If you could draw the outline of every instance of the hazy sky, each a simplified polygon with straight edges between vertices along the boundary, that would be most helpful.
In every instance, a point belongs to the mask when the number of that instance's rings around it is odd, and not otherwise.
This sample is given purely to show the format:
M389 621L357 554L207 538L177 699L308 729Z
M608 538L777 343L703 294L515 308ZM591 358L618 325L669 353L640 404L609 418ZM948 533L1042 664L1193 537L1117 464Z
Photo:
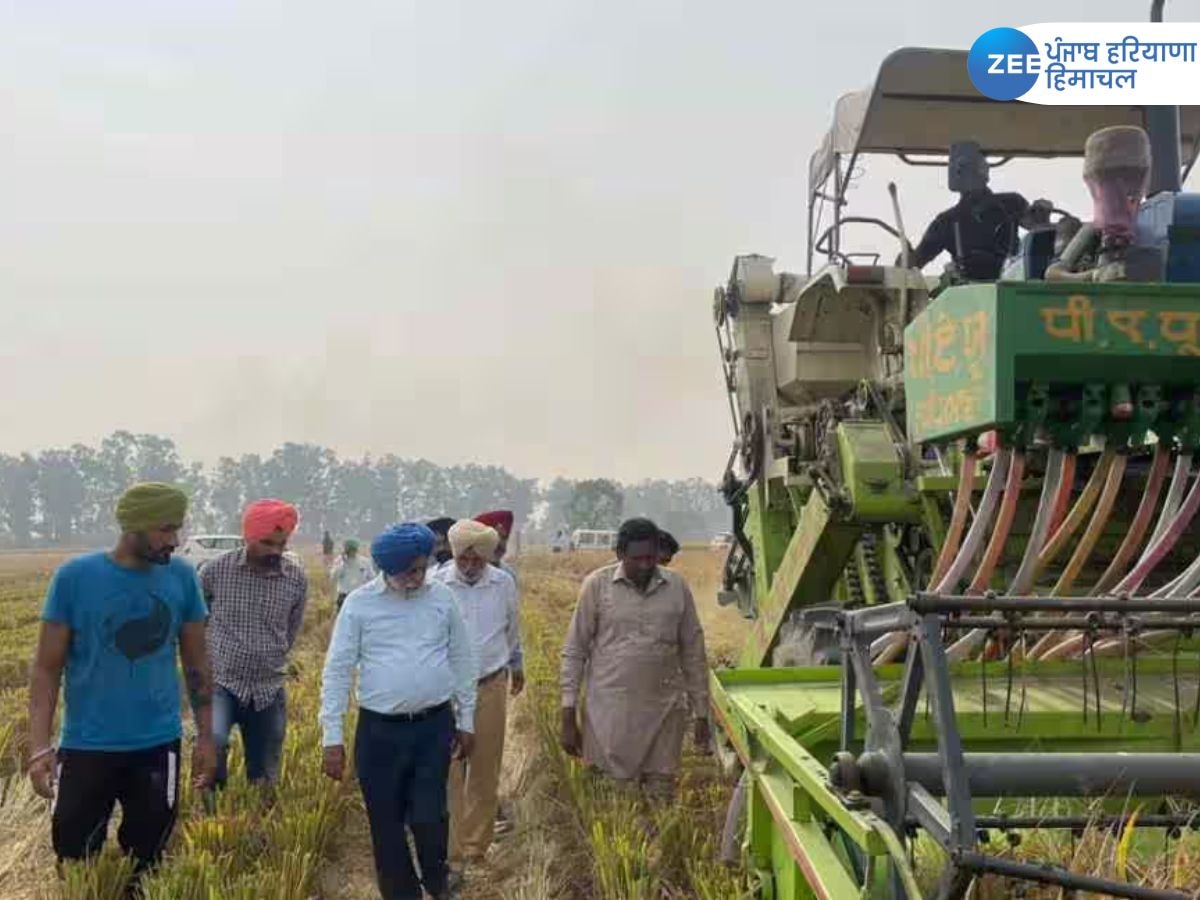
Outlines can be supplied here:
M711 293L738 252L763 252L795 271L803 270L807 163L839 94L867 85L883 55L902 45L967 47L985 28L1049 20L1143 20L1148 4L1098 0L1010 1L1001 6L949 0L802 2L450 2L152 2L148 0L0 1L0 452L95 441L117 427L170 435L190 459L268 451L285 439L323 443L340 452L499 463L528 476L717 477L732 435L711 331ZM855 192L863 210L886 212L885 179L898 176L910 232L950 201L940 173L872 165ZM998 170L993 185L1062 200L1086 213L1077 164ZM1167 17L1195 17L1197 4L1175 1Z

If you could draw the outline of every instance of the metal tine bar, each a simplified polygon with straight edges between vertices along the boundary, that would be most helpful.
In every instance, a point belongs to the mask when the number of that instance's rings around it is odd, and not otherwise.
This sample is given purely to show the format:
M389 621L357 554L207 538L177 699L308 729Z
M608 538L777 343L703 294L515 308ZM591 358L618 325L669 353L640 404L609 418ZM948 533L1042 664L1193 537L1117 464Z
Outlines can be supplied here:
M976 820L977 828L1001 830L1010 829L1080 829L1093 828L1109 830L1117 830L1125 827L1183 829L1200 830L1200 817L1194 814L1153 814L1134 816L1130 814L1117 814L1094 816L1007 816L1003 815L979 816Z
M1188 900L1188 895L1179 891L1150 888L1102 878L1074 873L1062 868L1042 863L1025 863L979 853L969 852L961 855L957 861L959 866L972 871L990 873L1006 877L1046 884L1054 884L1070 889L1094 892L1102 895L1135 900Z
M1008 629L1018 629L1030 631L1050 631L1078 627L1085 624L1097 631L1123 631L1131 621L1127 616L1114 616L1099 618L1089 622L1063 617L1009 617L1003 620L977 616L967 616L951 620L951 624L959 627L983 629L987 632ZM1155 630L1200 630L1200 617L1155 619L1139 623L1153 626Z
M1186 614L1200 614L1200 598L1178 596L1152 599L1139 597L1122 598L1116 597L1069 597L986 595L980 596L944 595L928 592L920 592L907 600L908 606L919 615L935 613L1046 612L1179 613Z

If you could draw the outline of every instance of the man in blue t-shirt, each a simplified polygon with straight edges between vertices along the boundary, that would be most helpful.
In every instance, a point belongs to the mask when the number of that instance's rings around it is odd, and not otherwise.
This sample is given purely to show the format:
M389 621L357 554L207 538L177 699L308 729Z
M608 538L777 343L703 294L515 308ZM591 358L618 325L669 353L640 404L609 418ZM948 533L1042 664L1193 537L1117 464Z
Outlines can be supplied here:
M215 764L212 724L212 682L205 643L206 611L194 570L184 561L171 559L187 510L186 496L174 486L153 483L134 486L122 496L115 512L122 534L114 551L88 554L67 561L55 574L46 599L30 689L30 778L37 793L53 800L52 841L59 860L88 858L101 851L114 804L121 803L123 819L117 836L122 850L134 857L139 875L158 861L174 824L178 807L182 726L176 652L182 660L197 732L191 771L198 788L211 785ZM60 686L65 673L65 709L58 749L52 743L51 732Z

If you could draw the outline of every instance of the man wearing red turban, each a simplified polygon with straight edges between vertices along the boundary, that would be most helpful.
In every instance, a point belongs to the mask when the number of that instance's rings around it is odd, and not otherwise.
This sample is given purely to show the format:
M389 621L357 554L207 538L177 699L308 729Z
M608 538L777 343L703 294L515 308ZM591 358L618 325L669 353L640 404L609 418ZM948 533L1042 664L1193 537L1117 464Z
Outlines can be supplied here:
M242 733L248 781L272 783L277 779L286 727L286 701L284 679L289 655L300 630L307 601L307 579L303 568L285 555L287 544L298 523L297 508L281 500L265 499L248 504L241 523L245 545L208 563L201 571L201 581L210 612L208 636L215 681L213 728L217 749L216 786L222 786L226 780L228 743L234 724Z

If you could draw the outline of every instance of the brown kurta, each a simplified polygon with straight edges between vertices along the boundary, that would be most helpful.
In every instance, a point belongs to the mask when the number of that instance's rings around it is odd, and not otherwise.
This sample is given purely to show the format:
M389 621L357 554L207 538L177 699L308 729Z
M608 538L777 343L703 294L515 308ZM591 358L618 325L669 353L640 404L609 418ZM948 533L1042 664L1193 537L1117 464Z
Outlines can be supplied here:
M708 707L707 667L703 633L689 587L679 574L659 567L643 594L626 577L620 564L594 571L584 582L563 650L561 681L563 708L576 706L586 680L586 699L582 725L584 759L617 779L632 779L647 775L673 775L678 767L686 716L685 697L695 715L705 715Z

